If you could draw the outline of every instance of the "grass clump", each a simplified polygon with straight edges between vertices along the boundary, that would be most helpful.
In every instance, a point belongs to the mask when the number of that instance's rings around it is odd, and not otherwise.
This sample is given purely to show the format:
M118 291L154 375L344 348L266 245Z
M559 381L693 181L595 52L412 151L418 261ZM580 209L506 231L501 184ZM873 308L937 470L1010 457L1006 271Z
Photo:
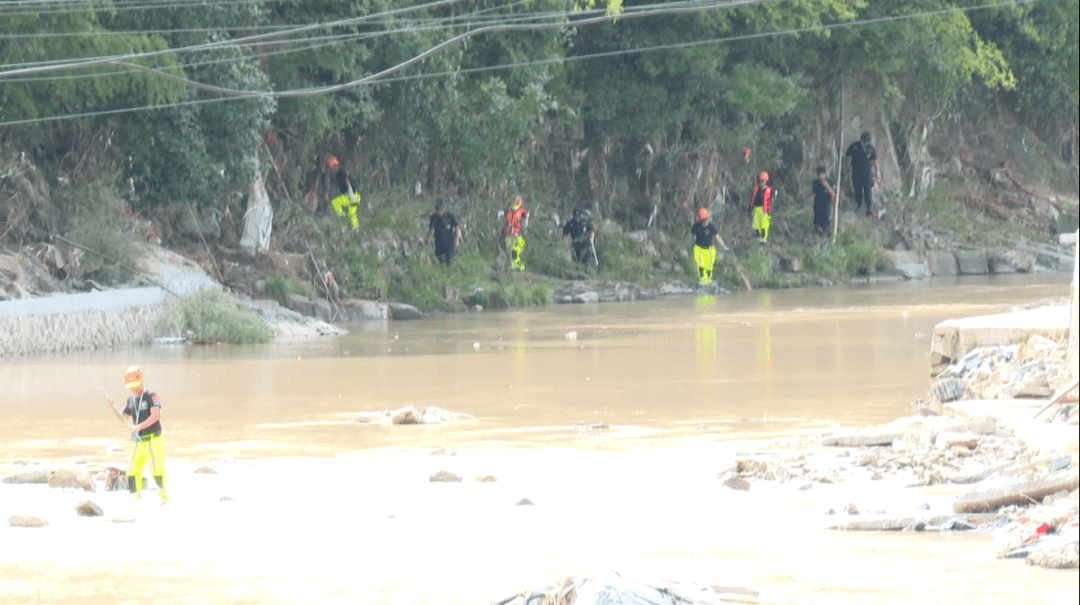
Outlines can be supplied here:
M277 272L271 272L266 279L266 290L269 295L284 306L289 296L293 294L299 294L309 298L315 297L315 293L312 287L308 284L302 283L291 277Z
M227 297L222 291L214 289L204 291L182 298L175 304L174 311L176 326L179 332L195 343L261 344L271 341L274 332L253 311L238 306Z

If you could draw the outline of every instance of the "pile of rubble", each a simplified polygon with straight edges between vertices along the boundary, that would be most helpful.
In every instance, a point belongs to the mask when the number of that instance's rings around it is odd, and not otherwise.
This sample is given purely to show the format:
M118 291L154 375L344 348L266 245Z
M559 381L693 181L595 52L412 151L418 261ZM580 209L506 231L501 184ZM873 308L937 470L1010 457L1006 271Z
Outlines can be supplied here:
M773 452L748 452L737 456L734 467L719 474L731 488L749 490L752 480L793 482L803 491L817 484L831 484L854 480L879 480L888 476L906 487L952 484L972 485L972 490L955 495L950 511L933 511L926 505L914 511L860 511L854 503L842 508L848 519L829 526L833 529L873 531L940 531L978 529L991 532L996 538L1000 557L1027 559L1028 563L1057 568L1077 568L1080 549L1079 523L1080 477L1077 439L1063 452L1047 452L1029 449L1013 432L990 417L972 419L936 416L913 416L876 426L822 435L821 445L847 448L839 452L809 451L786 456Z
M1067 366L1065 345L1040 335L1032 335L1025 343L975 348L937 374L926 401L926 410L933 410L935 404L946 403L963 399L1051 398L1056 393L1063 395L1076 388L1072 368ZM1077 423L1077 407L1074 396L1072 405L1062 405L1049 419Z

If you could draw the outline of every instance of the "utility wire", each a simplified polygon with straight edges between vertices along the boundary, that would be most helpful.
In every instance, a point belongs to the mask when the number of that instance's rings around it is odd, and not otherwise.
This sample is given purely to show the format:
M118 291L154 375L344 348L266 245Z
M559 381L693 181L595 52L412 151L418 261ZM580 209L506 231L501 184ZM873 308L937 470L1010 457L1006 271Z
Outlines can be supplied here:
M533 66L635 54L660 50L669 50L697 46L735 42L779 36L820 32L935 16L957 12L969 12L1015 5L1015 2L999 2L991 4L945 9L832 24L756 33L638 48L585 54L558 58L438 72L383 78L377 81L381 83L391 83ZM281 93L257 93L244 96L230 96L214 99L180 102L153 106L99 111L63 116L57 116L0 122L0 126L4 126L57 121L72 118L83 118L185 106L231 101L254 97L277 96ZM1033 4L1046 0L1024 0L1024 3Z

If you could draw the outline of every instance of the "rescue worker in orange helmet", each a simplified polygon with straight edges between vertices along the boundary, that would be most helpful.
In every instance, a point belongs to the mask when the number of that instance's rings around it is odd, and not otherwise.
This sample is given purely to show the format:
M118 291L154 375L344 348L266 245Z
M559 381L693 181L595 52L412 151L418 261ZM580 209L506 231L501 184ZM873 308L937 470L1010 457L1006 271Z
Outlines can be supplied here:
M361 198L359 194L355 192L348 173L343 167L339 167L339 161L334 155L328 155L325 162L329 172L335 175L340 193L331 200L331 207L338 216L348 215L353 232L359 231L359 223L357 215L357 209Z
M775 196L775 190L769 184L769 174L763 170L758 174L758 181L751 194L751 200L748 212L752 217L752 228L763 246L767 242L769 229L771 204Z
M693 256L698 269L698 286L709 286L712 282L712 276L717 256L716 248L714 246L714 242L726 251L728 250L716 227L709 222L709 214L707 208L701 207L696 212L697 221L692 225L691 232L694 239Z
M128 485L130 493L137 499L141 496L142 474L145 463L149 460L153 477L158 487L159 497L162 503L167 501L165 482L164 449L161 435L162 431L160 419L161 399L156 393L145 390L143 383L143 371L137 366L129 366L125 372L125 388L133 394L128 399L122 412L115 408L112 398L108 397L109 405L118 418L127 422L124 417L130 418L132 447L131 460L128 471Z
M521 196L516 196L511 204L505 211L505 219L504 232L506 248L510 258L510 268L525 272L525 265L521 257L525 242L522 234L523 220L526 214Z

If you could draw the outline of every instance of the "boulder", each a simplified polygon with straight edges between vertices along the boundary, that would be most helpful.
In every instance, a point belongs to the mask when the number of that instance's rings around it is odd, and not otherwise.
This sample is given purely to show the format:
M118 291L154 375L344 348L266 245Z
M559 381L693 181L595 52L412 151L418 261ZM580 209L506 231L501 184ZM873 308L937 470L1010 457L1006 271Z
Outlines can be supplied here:
M447 471L440 470L430 475L429 482L461 482L463 478Z
M49 487L56 488L75 487L80 488L86 491L96 492L96 484L88 471L75 471L68 469L62 469L54 472L50 475L48 482Z
M989 271L987 255L982 251L959 251L955 254L958 266L959 273L963 275L986 275Z
M749 481L740 477L731 477L723 482L723 485L732 489L740 491L749 491L750 487Z
M85 500L76 505L75 510L79 516L92 516L94 517L103 515L103 510L96 504L89 500Z
M885 255L897 272L907 279L921 279L930 276L930 269L926 261L918 252L907 250L899 251L886 251Z
M420 310L413 306L403 303L391 303L388 305L389 309L389 317L395 320L404 320L419 319L423 316Z
M578 304L598 303L601 301L598 293L594 291L589 292L585 292L574 294L571 298L571 302Z
M379 303L375 301L355 299L347 299L343 301L344 303L344 313L347 321L356 322L374 320L384 320L389 318L389 309L387 305Z
M951 252L942 250L927 251L927 263L929 267L931 275L938 276L956 276L959 272L959 267L956 255Z

